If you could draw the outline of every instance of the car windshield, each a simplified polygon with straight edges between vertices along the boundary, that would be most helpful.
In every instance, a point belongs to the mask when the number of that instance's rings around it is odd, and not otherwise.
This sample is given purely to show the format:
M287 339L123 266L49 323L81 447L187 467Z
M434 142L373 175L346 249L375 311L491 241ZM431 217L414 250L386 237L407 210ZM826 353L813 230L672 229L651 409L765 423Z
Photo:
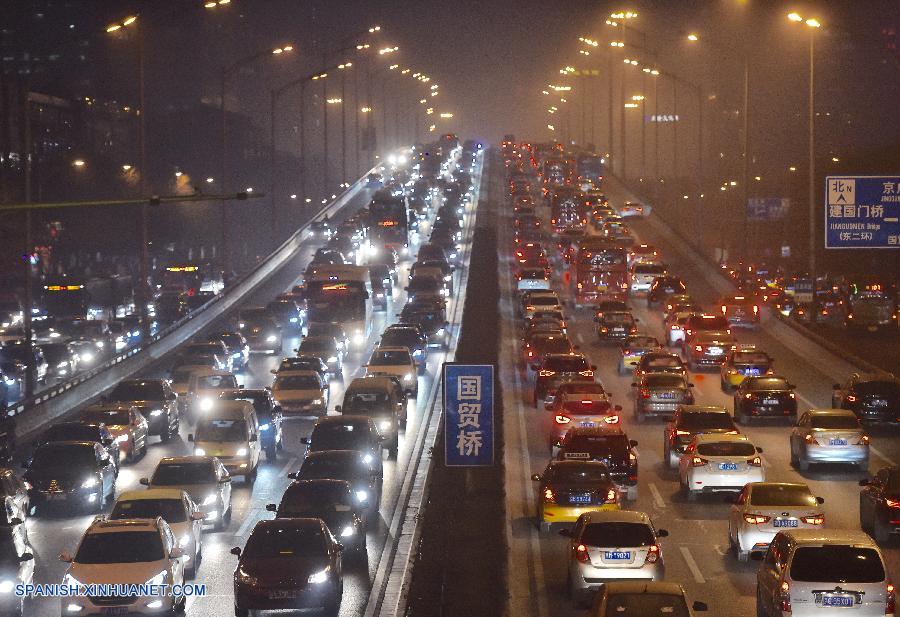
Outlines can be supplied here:
M655 616L666 617L690 617L690 613L683 597L669 594L643 593L635 593L631 594L611 594L607 599L605 617L651 617Z
M100 441L100 432L98 427L85 424L67 423L49 427L43 434L42 442L71 441Z
M243 442L247 441L248 435L248 428L245 420L215 419L209 419L198 423L195 436L195 441L228 442Z
M767 377L765 378L761 378L748 380L749 389L754 390L766 391L773 390L789 390L789 388L786 380L782 378Z
M159 561L165 558L161 536L155 529L151 531L119 531L107 533L89 533L85 535L75 556L74 562L80 564L118 564L150 562Z
M858 383L855 388L858 394L865 396L874 396L900 398L900 382L888 381L871 381Z
M533 343L535 347L538 347L542 353L568 353L572 349L571 344L567 338L560 336L543 336L535 338Z
M200 389L230 389L237 388L238 386L235 376L228 374L230 375L209 375L203 376L197 379L197 387Z
M680 415L679 428L695 431L710 429L734 428L732 418L728 412L685 412Z
M577 395L582 393L587 394L605 394L605 391L601 383L571 383L563 385L559 389L559 393L577 396Z
M817 502L807 486L803 485L781 484L758 484L752 486L750 497L750 503L755 506L767 507L775 506L817 507Z
M607 522L603 523L593 523L586 525L580 539L583 544L598 547L642 547L656 544L656 540L650 527L643 523L617 522Z
M194 463L173 463L159 464L150 483L155 486L175 486L179 485L212 483L217 481L215 470L209 462L198 462Z
M812 428L817 429L840 429L855 430L860 428L860 420L854 415L824 415L812 414L810 419Z
M548 295L539 295L528 299L528 304L538 306L555 306L559 305L559 301L557 297Z
M287 558L306 557L312 555L324 556L327 550L326 539L320 524L310 524L296 527L282 526L270 526L254 529L246 544L242 557L254 559L261 558Z
M71 469L75 468L79 469L92 468L96 467L96 455L93 446L77 444L49 444L38 448L35 452L30 467L34 469L61 468Z
M880 583L885 580L885 571L878 551L872 548L833 544L822 546L802 546L797 548L791 561L790 576L795 581L823 583L851 584Z
M382 391L365 391L351 390L345 394L342 409L344 413L348 413L358 410L365 410L373 407L384 408L389 406L391 399L390 395L386 392Z
M684 388L686 384L683 378L678 375L654 373L656 374L648 374L644 379L644 385L651 388Z
M163 388L161 383L157 381L133 381L131 382L122 382L117 385L110 394L108 399L113 401L163 400Z
M385 346L403 346L412 348L421 345L417 335L412 332L388 331L381 336L381 344Z
M374 351L369 362L370 365L376 365L399 366L410 364L411 360L408 351L404 350L379 350Z
M169 524L186 522L187 517L183 501L179 499L133 499L118 501L110 515L110 519L156 518L157 516L161 517Z
M558 357L551 357L547 359L543 368L549 370L561 372L579 372L589 370L589 366L587 360L582 357L574 356Z
M625 325L634 323L634 319L630 313L622 312L616 312L614 313L608 312L603 314L602 321L613 324Z
M549 476L548 480L555 482L578 484L595 484L610 480L608 469L603 465L598 463L597 464L555 465L550 468Z
M317 390L321 388L321 383L318 376L314 374L302 374L298 375L283 375L276 378L274 386L276 390Z
M353 480L361 475L361 461L357 459L349 459L345 457L318 456L308 457L303 463L298 476L302 479L328 479Z
M672 355L665 356L656 356L645 359L644 366L649 369L664 368L679 368L683 367L683 363L679 357Z
M743 442L730 442L714 442L698 444L696 450L698 455L705 456L728 457L753 457L756 453L756 449L751 443Z
M324 338L307 338L302 341L300 345L300 351L304 353L329 352L335 351L335 346L334 341Z
M734 364L739 365L753 365L768 364L770 360L766 353L759 352L736 352L734 355Z
M128 411L122 410L88 410L82 413L82 419L88 422L103 423L109 426L115 425L120 426L127 426L130 422L130 415Z

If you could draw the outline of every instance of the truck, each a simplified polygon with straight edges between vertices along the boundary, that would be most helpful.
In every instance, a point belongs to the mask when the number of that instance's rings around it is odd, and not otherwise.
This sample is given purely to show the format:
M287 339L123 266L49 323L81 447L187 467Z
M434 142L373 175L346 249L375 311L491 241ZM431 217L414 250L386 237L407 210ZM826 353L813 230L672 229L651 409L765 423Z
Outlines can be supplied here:
M409 210L406 199L403 195L393 195L389 190L378 190L369 205L369 232L371 244L374 250L385 249L392 249L401 254L409 245Z

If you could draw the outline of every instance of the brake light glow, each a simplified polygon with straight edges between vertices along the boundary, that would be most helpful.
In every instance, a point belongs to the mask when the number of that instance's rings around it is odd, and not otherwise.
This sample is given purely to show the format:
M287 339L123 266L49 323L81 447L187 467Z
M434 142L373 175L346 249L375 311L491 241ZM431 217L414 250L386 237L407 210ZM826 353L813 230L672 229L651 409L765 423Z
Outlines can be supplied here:
M858 399L857 398L856 396L851 394L846 396L846 401L849 402L854 402Z
M810 445L820 445L813 435L809 434L807 434L804 439L805 443L809 444Z
M647 388L641 388L640 392L640 396L643 398L650 398L651 394L650 395L650 390Z
M789 583L785 581L781 586L779 596L779 600L780 608L782 612L791 612L790 591L790 587Z
M559 414L558 413L555 417L555 422L558 424L567 424L571 422L571 418L567 416Z
M682 429L676 429L675 434L679 436L686 436L691 434L690 431L680 430Z
M585 370L583 371L579 371L579 375L587 377L593 377L595 371L591 370Z
M753 310L754 314L758 314L759 310L759 309L758 305L754 305L753 308Z
M816 514L809 516L805 517L801 517L801 521L806 524L815 525L823 525L825 521L824 514Z
M648 553L646 559L646 563L655 563L659 560L660 554L660 547L657 545L651 545L648 549Z
M540 370L538 374L542 377L547 377L552 376L556 374L556 371L550 370Z
M617 493L615 489L610 489L607 491L606 500L605 498L606 503L616 503L617 501Z
M753 514L744 514L744 519L747 523L752 524L763 524L769 521L772 517L763 515Z
M699 352L703 352L703 347L700 345L696 345L695 347L695 351Z
M691 460L692 466L697 467L704 466L708 464L708 460L698 456L693 456Z
M582 563L588 563L590 560L586 545L580 544L575 548L575 556L576 560Z
M555 497L554 492L549 488L548 488L544 490L543 498L545 503L551 503L554 501Z
M895 606L896 602L894 593L895 589L893 584L888 583L886 587L885 611L885 615L895 615Z
M885 504L887 507L894 508L900 508L900 500L897 500L889 498L885 498Z
M620 421L620 417L617 415L611 415L604 418L604 422L608 424L618 424Z
M721 310L723 314L724 315L725 315L727 311L727 307L724 305L721 306Z
M747 460L747 463L752 466L756 467L760 467L761 465L761 459L758 455L753 458Z
M861 436L859 441L857 445L863 445L868 446L870 443L870 438L868 435L864 435L862 436Z

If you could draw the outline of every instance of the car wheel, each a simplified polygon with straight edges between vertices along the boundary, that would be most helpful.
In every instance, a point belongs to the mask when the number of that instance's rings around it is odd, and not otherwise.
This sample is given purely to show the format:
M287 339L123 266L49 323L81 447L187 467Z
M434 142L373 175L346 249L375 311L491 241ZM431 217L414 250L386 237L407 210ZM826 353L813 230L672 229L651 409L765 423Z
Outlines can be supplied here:
M790 448L790 465L795 468L799 467L799 460L796 453L795 449L792 444Z
M277 446L278 445L274 444L266 448L266 460L269 462L273 462L277 460Z

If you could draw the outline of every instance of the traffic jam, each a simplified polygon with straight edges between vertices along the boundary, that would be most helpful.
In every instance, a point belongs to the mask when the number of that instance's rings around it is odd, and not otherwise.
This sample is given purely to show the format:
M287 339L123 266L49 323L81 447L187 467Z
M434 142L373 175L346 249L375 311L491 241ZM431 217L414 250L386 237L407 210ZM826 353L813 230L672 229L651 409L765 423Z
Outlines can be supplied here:
M218 595L231 595L237 617L261 610L319 609L336 615L341 607L345 576L350 577L356 603L368 593L371 550L381 554L385 522L404 477L410 449L444 358L452 349L461 311L459 285L467 259L481 166L481 145L446 135L432 145L396 152L364 180L362 199L339 215L318 217L306 230L305 267L290 273L291 284L273 297L258 293L150 370L122 381L91 404L44 428L32 443L7 444L7 468L0 472L8 519L3 527L0 603L9 614L36 611L72 615L176 614L203 597L108 595L31 599L12 591L22 584L177 586L196 579ZM47 333L59 342L38 345L34 353L46 353L48 346L86 344L77 361L122 346L112 330L131 316L87 314L86 296L73 287L63 306L78 318L58 320L48 313ZM186 314L193 299L223 291L221 281L207 279L201 266L180 264L164 268L154 300L156 322L173 322ZM126 324L122 337L139 328Z
M867 319L867 326L896 327L895 305L881 312L885 291L876 282L838 281L814 303L803 295L808 279L748 263L723 264L719 270L731 283L727 294L701 280L685 255L647 240L659 236L647 221L652 209L604 177L604 157L558 144L521 143L509 136L501 144L505 173L503 182L508 272L506 331L517 340L509 348L522 452L530 485L522 490L523 505L506 503L532 521L537 548L528 548L542 567L553 613L572 614L589 607L592 614L689 615L710 609L701 590L716 576L738 589L758 615L825 615L845 609L860 615L895 614L895 594L889 568L897 558L888 547L900 524L900 471L875 445L884 449L900 413L900 380L890 373L852 373L828 390L805 395L809 381L793 382L801 368L764 334L775 313L798 320L813 306L825 316L840 309L842 322ZM613 608L613 598L626 598L647 612ZM667 599L655 605L643 593ZM809 399L832 401L815 406Z

